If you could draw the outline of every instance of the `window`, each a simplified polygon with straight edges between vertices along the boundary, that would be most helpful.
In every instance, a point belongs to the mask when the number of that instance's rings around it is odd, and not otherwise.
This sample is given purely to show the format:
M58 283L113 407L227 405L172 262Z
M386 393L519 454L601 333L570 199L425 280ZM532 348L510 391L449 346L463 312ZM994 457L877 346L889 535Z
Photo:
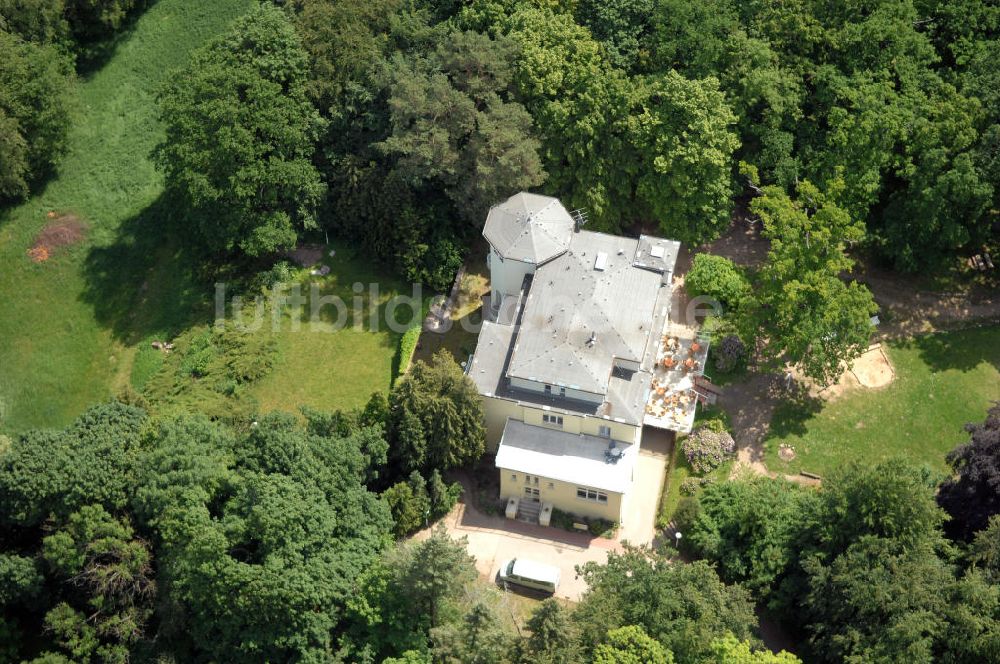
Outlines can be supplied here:
M542 418L544 423L554 425L559 427L563 426L563 417L558 415L553 415L545 413Z
M511 475L511 479L512 481L516 481L517 479L517 475L516 473Z
M545 383L544 388L544 393L547 395L551 395L552 391L552 386Z
M605 504L609 501L606 493L590 489L588 489L577 487L577 495L578 499Z
M540 485L539 484L539 477L537 476L536 475L533 479L533 484L536 486Z
M565 397L566 395L566 388L564 387L560 387L560 395L561 397Z
M601 436L610 438L611 434L611 428L606 425L599 425L598 430L599 435Z
M553 482L549 482L548 485L548 489L553 490L555 487Z

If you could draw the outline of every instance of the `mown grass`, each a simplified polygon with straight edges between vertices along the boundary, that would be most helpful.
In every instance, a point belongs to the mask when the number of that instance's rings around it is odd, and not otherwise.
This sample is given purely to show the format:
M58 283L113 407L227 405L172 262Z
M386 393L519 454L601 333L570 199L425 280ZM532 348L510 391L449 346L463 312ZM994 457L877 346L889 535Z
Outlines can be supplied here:
M400 368L396 366L401 332L389 328L386 308L395 296L415 297L413 292L394 279L387 279L365 256L355 255L345 246L339 243L326 246L322 262L332 268L327 276L310 276L307 269L300 274L303 296L310 294L310 284L315 284L321 296L336 296L346 304L349 317L336 320L337 312L331 304L319 309L318 324L311 322L311 305L305 304L296 327L288 310L282 313L275 335L279 351L274 371L254 386L252 393L257 399L262 412L276 409L295 410L303 404L320 410L345 409L363 405L374 391L387 392ZM415 314L410 306L400 305L393 315L404 327L412 323L419 324L424 298L420 297ZM351 312L355 307L354 298L359 298L361 316L356 319ZM370 290L373 284L377 285L377 294ZM336 254L329 256L331 246ZM355 284L362 286L358 294Z
M162 193L162 180L148 157L151 149L163 133L156 119L155 90L168 71L183 64L191 50L222 30L255 3L251 0L215 0L203 4L181 0L162 0L152 5L116 43L108 61L77 85L80 103L69 137L69 152L59 165L56 177L26 203L0 213L0 375L0 429L12 432L30 427L65 425L87 405L109 397L128 382L133 351L140 340L159 329L182 326L192 313L189 269L160 231L167 210L155 206ZM90 228L85 240L42 263L31 263L26 253L45 224L48 211L76 213ZM128 252L129 244L141 246L142 252ZM160 239L151 247L148 237Z
M766 442L766 463L769 469L785 473L805 471L825 476L853 460L865 463L892 456L901 456L916 464L925 464L938 471L948 471L944 456L956 445L968 439L962 427L968 422L982 421L991 402L1000 399L1000 327L985 327L962 331L930 335L890 345L886 350L897 374L892 384L880 389L870 390L859 388L825 404L814 402L782 404L775 412ZM792 445L797 456L789 463L777 457L780 444Z

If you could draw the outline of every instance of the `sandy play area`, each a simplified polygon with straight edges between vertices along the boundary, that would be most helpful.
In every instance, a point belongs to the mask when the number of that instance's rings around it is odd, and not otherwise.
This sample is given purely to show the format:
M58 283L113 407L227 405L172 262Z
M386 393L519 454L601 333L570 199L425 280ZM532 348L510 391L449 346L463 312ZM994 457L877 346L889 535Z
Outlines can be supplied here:
M887 386L893 381L895 374L892 366L880 343L874 343L861 356L854 361L849 369L845 370L837 382L824 388L809 390L813 395L827 400L836 398L847 391L860 387L871 389L875 389Z

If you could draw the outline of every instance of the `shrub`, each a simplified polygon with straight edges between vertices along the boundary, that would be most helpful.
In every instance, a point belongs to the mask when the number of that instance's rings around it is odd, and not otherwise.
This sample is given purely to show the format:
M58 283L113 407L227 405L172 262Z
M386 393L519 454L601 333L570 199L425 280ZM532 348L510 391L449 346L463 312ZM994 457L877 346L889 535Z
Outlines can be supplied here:
M278 285L292 281L295 275L295 270L291 264L287 261L282 260L275 263L272 267L267 270L262 271L253 276L249 281L248 290L254 293L268 291Z
M587 519L585 521L588 525L588 529L591 535L609 538L613 538L618 526L617 522L601 518Z
M714 346L712 354L716 368L721 371L728 373L742 366L746 356L746 349L745 345L739 337L733 333L724 337L719 343Z
M592 535L609 538L613 537L619 526L617 522L601 518L580 517L576 515L553 508L550 520L550 526L560 528L572 532L579 532L574 524L581 523L587 525L587 529Z
M693 496L702 488L710 484L714 483L714 478L708 477L688 477L683 480L679 489L682 496Z
M702 510L701 502L695 497L687 497L680 500L674 514L674 524L677 530L683 533L690 530L698 520Z
M410 364L422 331L422 324L419 322L407 330L402 336L399 341L398 354L396 365L396 376L393 378L398 378L408 370Z
M397 483L385 491L382 496L389 508L394 522L394 532L397 537L403 537L417 530L426 524L432 510L431 501L426 488L426 484L419 472L413 471L407 481Z
M427 482L427 489L431 506L431 517L437 519L446 515L456 503L462 492L462 486L458 481L447 485L443 480L439 471L434 468Z
M695 472L701 474L709 472L717 467L735 452L735 441L727 431L717 431L712 428L702 425L683 441L683 451L689 464Z
M727 423L721 417L712 417L703 420L699 423L698 428L705 428L713 432L720 433L725 433L728 429Z
M742 271L733 262L726 258L709 254L697 254L694 259L692 266L685 279L685 286L690 296L707 296L715 299L727 310L736 310L750 294L750 285Z

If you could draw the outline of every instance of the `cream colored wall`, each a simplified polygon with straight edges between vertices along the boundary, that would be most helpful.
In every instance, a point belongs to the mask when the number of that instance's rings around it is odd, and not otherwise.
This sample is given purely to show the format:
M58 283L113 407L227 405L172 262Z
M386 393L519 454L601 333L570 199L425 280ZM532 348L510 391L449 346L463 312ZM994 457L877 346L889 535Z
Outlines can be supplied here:
M593 488L550 479L540 476L537 487L540 491L539 501L552 503L555 508L581 517L600 518L621 522L622 494L605 491L608 497L608 504L602 504L578 498L576 494L577 487L584 488ZM536 487L535 483L525 484L525 474L507 469L497 469L501 474L501 497L505 500L511 497L524 498L524 486ZM553 483L553 488L549 488L549 483ZM516 479L512 479L512 475L516 475Z
M517 420L522 420L523 407L515 401L494 397L483 397L486 432L487 448L490 453L496 453L508 417Z
M641 438L641 427L595 416L585 416L567 413L554 409L548 410L538 407L523 405L513 400L496 397L483 397L488 449L491 453L495 453L500 441L507 418L511 418L528 424L549 427L575 434L581 433L598 436L602 425L610 428L613 439L631 444L638 444ZM542 417L545 413L563 416L563 427L558 427L544 423Z

